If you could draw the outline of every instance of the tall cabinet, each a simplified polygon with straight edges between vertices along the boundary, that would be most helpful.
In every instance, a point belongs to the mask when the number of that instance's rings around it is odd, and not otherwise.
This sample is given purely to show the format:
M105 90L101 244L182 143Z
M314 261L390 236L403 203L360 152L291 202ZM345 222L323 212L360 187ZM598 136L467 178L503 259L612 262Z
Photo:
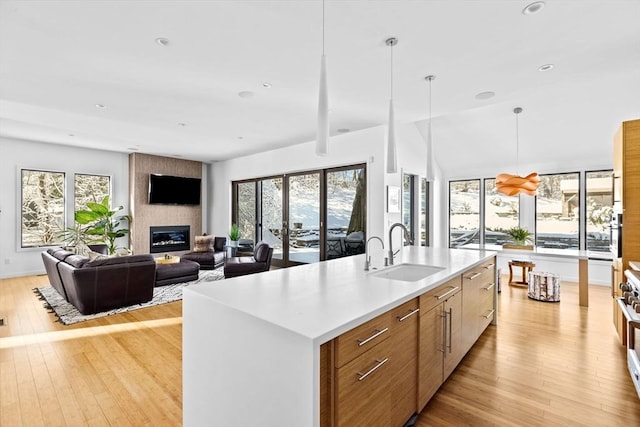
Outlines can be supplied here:
M624 270L629 269L629 261L640 261L640 119L623 122L614 138L613 166L614 170L614 210L618 213L622 213L622 257L613 260L612 271L613 321L622 344L626 346L626 324L615 299L622 295L618 284L624 280Z

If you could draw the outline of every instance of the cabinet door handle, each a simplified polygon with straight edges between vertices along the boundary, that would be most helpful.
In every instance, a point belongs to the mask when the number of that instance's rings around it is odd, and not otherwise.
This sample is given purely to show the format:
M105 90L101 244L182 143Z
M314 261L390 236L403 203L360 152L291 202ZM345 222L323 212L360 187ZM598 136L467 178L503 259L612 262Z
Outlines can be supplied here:
M446 320L447 316L447 312L443 311L442 311L440 315L442 319L442 329L443 333L442 338L442 347L440 351L443 353L446 353L447 333L447 329L446 324L447 324Z
M494 314L495 310L493 309L491 310L485 315L482 316L486 319L488 319Z
M388 361L388 358L384 358L383 360L376 359L377 364L368 371L365 373L360 373L362 372L357 373L357 377L358 381L361 381L378 369Z
M415 314L419 312L420 310L421 309L417 308L416 309L409 311L409 313L401 317L402 316L397 316L397 319L400 323L401 322L405 320Z
M388 327L383 329L375 329L376 333L368 338L364 339L365 340L358 339L358 346L361 346L366 344L384 333L388 331Z
M447 312L444 313L448 315L448 342L447 347L450 354L452 351L452 308L449 308L448 314Z
M481 288L486 291L490 291L495 285L495 283L492 283L492 284L485 288Z
M477 272L467 277L465 278L469 280L474 280L474 279L482 274L483 273Z
M445 293L441 295L434 297L438 300L440 300L444 298L454 292L455 292L461 288L457 287L451 287L451 289Z
M496 265L493 263L491 264L490 264L484 267L487 271L488 270L494 267Z

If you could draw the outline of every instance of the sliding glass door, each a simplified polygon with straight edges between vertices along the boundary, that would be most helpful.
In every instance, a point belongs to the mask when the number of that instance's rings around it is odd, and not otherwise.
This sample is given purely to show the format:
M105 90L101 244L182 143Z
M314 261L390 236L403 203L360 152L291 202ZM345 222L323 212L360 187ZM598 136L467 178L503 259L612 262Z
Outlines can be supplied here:
M366 234L366 169L364 164L345 167L311 171L233 182L233 222L239 225L242 238L267 241L274 249L272 261L273 266L283 267L364 253Z
M314 172L287 176L287 193L288 209L285 213L288 217L289 230L288 235L288 265L292 265L304 263L320 262L320 172Z

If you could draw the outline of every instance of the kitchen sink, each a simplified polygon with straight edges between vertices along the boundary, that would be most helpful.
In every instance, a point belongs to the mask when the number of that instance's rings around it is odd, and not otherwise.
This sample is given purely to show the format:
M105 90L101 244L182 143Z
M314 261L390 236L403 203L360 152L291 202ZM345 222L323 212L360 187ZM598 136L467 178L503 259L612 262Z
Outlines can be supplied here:
M403 281L412 282L420 280L444 270L444 267L416 264L404 263L398 265L389 267L371 274L370 275L378 278Z

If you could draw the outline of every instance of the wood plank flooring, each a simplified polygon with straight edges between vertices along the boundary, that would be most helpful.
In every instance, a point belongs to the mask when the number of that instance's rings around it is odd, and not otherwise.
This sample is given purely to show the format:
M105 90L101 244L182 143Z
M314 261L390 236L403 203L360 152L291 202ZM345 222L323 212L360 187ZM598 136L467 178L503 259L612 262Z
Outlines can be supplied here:
M58 324L32 292L32 288L49 283L45 275L0 280L0 316L7 324L0 327L0 426L181 426L182 409L181 301L68 326ZM562 283L561 303L544 303L526 299L526 289L505 286L499 298L499 325L488 329L421 414L416 426L616 426L640 425L640 403L627 372L625 350L618 344L613 325L609 288L590 286L590 308L578 307L577 285Z

